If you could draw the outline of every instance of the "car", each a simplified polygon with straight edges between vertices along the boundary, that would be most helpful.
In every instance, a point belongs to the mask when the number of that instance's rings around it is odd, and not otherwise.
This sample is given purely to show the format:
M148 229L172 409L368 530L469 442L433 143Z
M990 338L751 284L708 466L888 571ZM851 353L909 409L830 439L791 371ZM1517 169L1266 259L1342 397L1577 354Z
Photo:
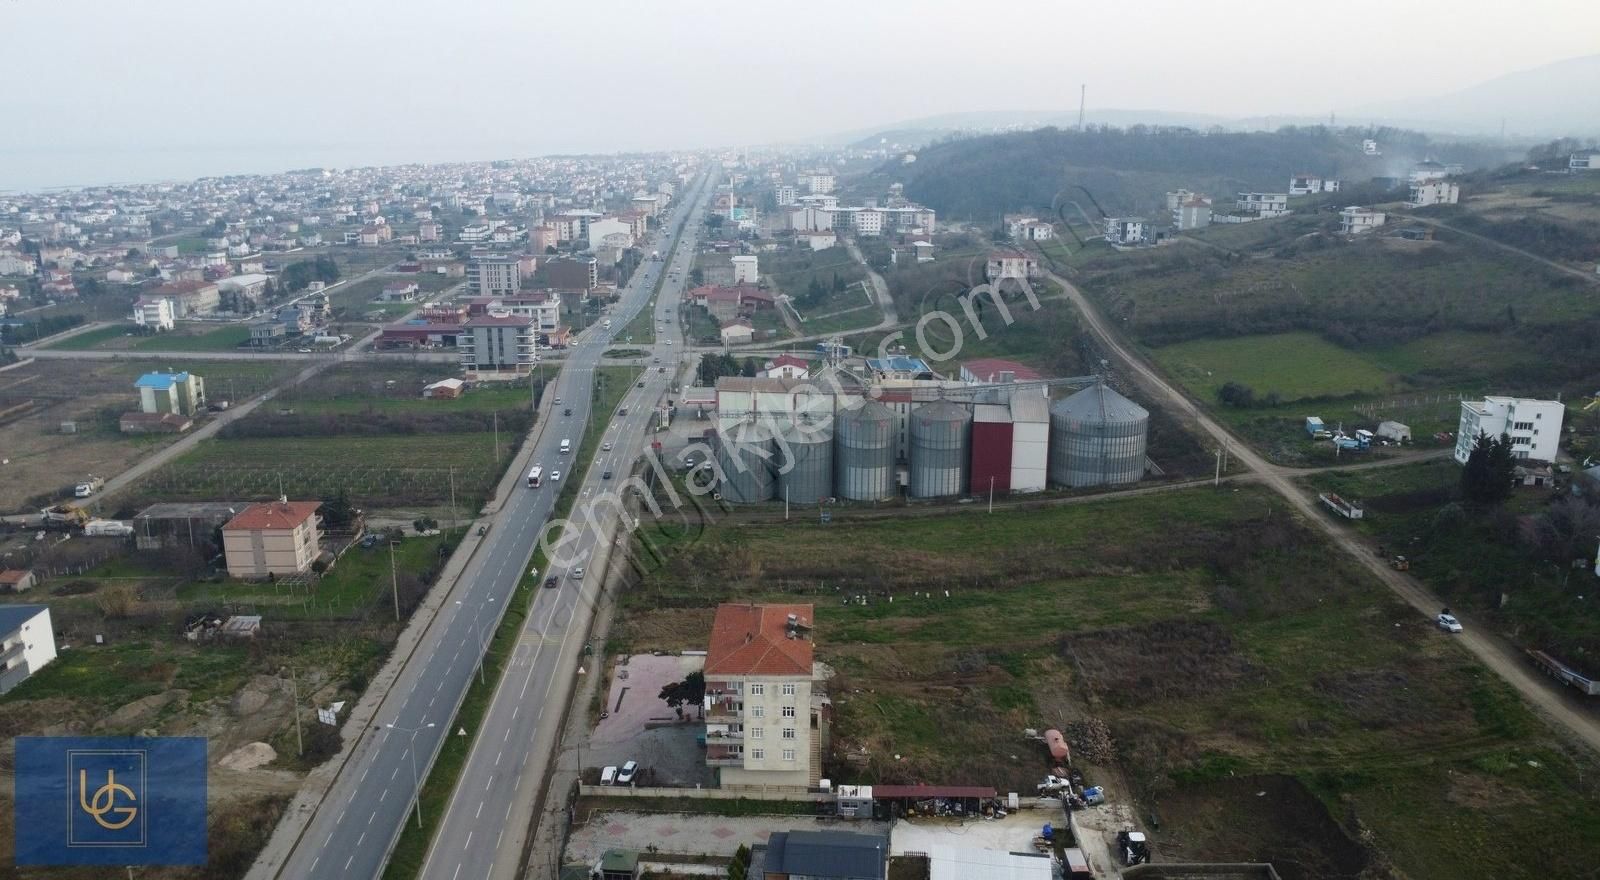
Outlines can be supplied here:
M1447 611L1441 613L1436 617L1436 622L1439 628L1447 633L1458 634L1464 631L1460 621Z
M616 776L616 780L617 784L630 784L636 775L638 770L638 766L637 762L633 760L629 760L621 767Z
M610 785L615 783L618 771L617 766L611 765L603 768L600 778L600 784L605 785Z
M568 407L564 409L564 416L572 416L572 408Z
M561 471L557 470L553 470L550 475L551 482L558 482L561 477Z
M652 360L652 363L660 364L660 358L655 356Z
M312 350L308 348L299 348L297 353L311 353Z
M645 388L645 381L641 380L637 382L636 387L641 388Z
M608 441L602 444L602 452L608 452L612 450L612 443Z
M581 579L584 575L585 568L581 565L573 568L571 571L573 577Z
M628 407L619 407L618 415L623 417L627 416L628 412Z
M665 373L665 368L664 366L662 367L658 367L658 373Z
M602 480L610 480L612 477L612 470L605 470L602 474Z
M556 588L559 584L559 577L551 576L545 579L544 584L544 588L551 589Z
M666 340L666 345L668 346L672 346L673 344L672 340L668 339L670 340Z
M554 399L554 405L561 405L563 400L559 396Z

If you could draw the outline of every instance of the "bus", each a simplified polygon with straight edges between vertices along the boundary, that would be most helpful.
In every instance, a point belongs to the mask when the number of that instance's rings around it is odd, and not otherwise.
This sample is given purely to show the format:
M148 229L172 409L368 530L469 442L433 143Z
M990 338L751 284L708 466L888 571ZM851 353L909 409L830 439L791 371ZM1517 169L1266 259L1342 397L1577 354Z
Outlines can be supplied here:
M535 465L530 471L527 476L527 488L540 488L543 471L541 466Z

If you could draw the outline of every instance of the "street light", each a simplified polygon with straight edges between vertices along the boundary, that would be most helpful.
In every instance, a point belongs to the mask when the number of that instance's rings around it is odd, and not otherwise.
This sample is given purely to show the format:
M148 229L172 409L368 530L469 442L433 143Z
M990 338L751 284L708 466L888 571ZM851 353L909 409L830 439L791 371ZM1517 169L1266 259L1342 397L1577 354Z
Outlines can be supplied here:
M409 753L413 770L414 788L413 798L416 811L417 825L420 831L423 821L420 800L420 782L416 762L415 736L423 730L436 727L434 723L427 723L421 727L415 729L403 727L397 724L389 723L384 726L388 729L401 731L410 735Z
M478 664L478 669L480 677L480 684L485 683L483 664L483 659L486 652L487 648L478 619L475 615L472 621L474 630L480 644ZM492 596L486 599L486 603L492 603L496 600ZM458 606L463 606L462 600L455 600L454 604Z

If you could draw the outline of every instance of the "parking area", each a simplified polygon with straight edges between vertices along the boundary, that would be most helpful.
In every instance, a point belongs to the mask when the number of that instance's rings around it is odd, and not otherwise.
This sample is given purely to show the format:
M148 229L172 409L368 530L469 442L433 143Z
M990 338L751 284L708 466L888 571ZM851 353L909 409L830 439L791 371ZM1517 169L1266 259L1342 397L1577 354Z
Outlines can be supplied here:
M866 822L842 822L811 817L778 815L731 817L708 814L663 814L605 811L578 817L581 823L572 829L563 861L569 863L590 863L607 849L613 847L645 852L652 845L662 852L730 857L741 845L752 846L765 842L774 831L833 830L883 833L889 829L888 823Z
M680 787L714 786L715 772L704 764L704 750L696 741L704 726L698 722L698 707L686 707L684 722L658 697L663 687L703 668L703 656L660 656L645 654L619 658L613 669L603 711L607 713L592 730L584 747L583 764L593 767L620 765L629 760L639 761L642 771L640 784Z

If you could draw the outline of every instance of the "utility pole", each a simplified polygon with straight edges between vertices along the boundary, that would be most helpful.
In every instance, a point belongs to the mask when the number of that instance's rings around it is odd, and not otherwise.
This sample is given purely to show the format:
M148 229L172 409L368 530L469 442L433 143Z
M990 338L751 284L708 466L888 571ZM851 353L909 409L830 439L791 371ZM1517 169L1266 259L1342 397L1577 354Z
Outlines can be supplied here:
M449 468L450 489L451 499L451 513L452 525L458 514L454 476L454 468L452 464Z
M1222 450L1220 444L1216 451L1215 456L1216 463L1214 479L1214 487L1220 487L1220 476L1222 468Z
M1086 84L1080 84L1080 108L1077 127L1080 132L1084 130L1086 98Z
M995 477L991 475L990 480L988 508L988 513L992 514L993 512Z
M498 443L498 412L493 413L494 451L494 458L497 463L500 457Z
M297 674L295 670L291 665L290 669L293 700L293 709L296 725L298 753L300 757L304 755L302 724L298 695Z
M397 577L397 573L394 552L395 542L391 540L389 542L389 553L391 565L391 582L394 606L395 620L398 623L400 619L400 610L398 598Z

